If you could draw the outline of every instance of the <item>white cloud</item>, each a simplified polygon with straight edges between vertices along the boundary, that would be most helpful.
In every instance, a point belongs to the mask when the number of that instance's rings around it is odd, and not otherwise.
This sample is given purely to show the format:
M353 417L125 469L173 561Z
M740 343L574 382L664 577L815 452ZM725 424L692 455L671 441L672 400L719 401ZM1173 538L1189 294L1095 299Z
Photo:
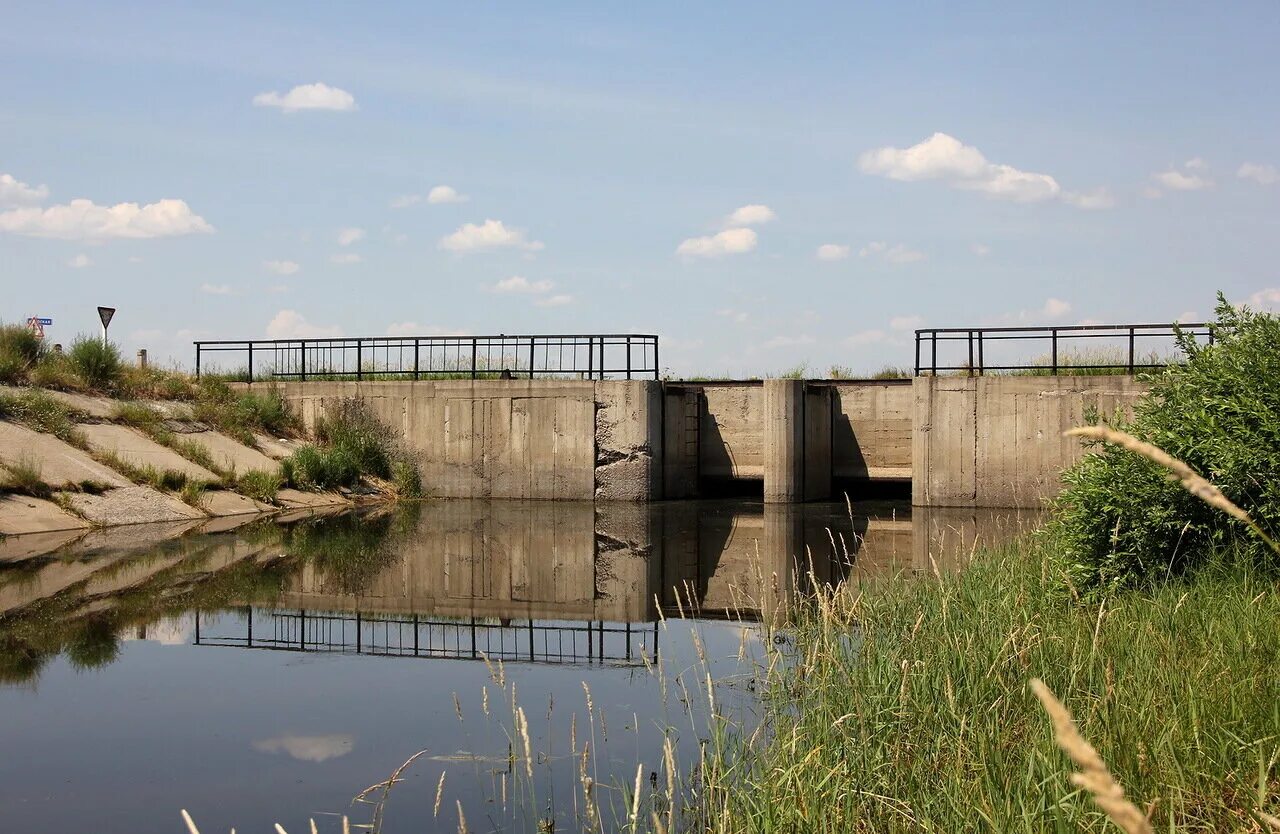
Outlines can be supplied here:
M273 273L280 275L292 275L297 273L300 269L300 265L295 262L288 260L268 260L263 262L264 268Z
M394 209L400 209L407 208L420 203L423 199L422 195L416 194L402 195L392 199L389 205Z
M1201 320L1198 313L1194 311L1184 311L1174 318L1174 322L1197 322Z
M1050 319L1060 318L1068 314L1072 309L1072 305L1065 301L1054 298L1050 298L1046 300L1041 312L1044 316Z
M534 304L539 307L554 307L570 305L573 301L573 296L566 294L560 294L537 299Z
M348 111L356 109L355 99L349 92L317 82L317 83L296 86L283 95L274 91L258 94L253 99L254 106L276 107L287 113L302 110L315 110Z
M1172 169L1151 175L1153 180L1167 189L1177 191L1194 191L1206 189L1212 187L1212 181L1197 174L1191 174Z
M312 762L321 762L348 754L352 751L354 744L354 736L347 734L333 734L314 736L288 735L254 741L251 746L257 751L273 754L284 753L297 760Z
M1246 162L1240 166L1237 172L1237 176L1242 179L1248 179L1263 185L1272 185L1280 182L1280 171L1274 165Z
M233 293L232 288L228 285L216 285L205 283L200 286L201 292L214 295L229 295Z
M815 339L808 334L799 336L779 335L771 338L763 343L762 347L766 349L774 349L792 347L807 346L815 343Z
M970 246L970 250L976 257L984 257L990 254L991 248L987 245L979 243L975 243Z
M364 229L356 227L347 227L339 230L337 237L338 244L345 247L364 239L366 237L366 233Z
M1115 200L1109 189L1100 187L1086 192L1063 192L1062 197L1063 201L1072 206L1086 210L1099 210L1111 208L1115 205Z
M916 315L891 317L889 324L891 330L898 331L913 331L919 329L923 323L923 317Z
M859 250L859 258L878 258L890 264L899 265L916 262L925 259L924 253L911 249L902 244L896 244L892 246L883 241L869 242Z
M27 206L37 204L48 198L49 190L46 185L32 186L18 180L9 173L0 174L0 207L6 208Z
M506 294L540 294L548 292L554 288L554 283L548 280L530 281L526 278L518 275L498 281L492 288L492 292Z
M1141 192L1144 197L1148 199L1159 199L1163 197L1163 192L1159 189L1152 186L1145 186Z
M691 257L719 257L730 254L739 254L749 252L755 249L757 244L757 235L754 230L747 228L732 228L713 235L687 239L677 247L676 254Z
M331 338L336 338L342 336L342 329L337 326L324 326L312 324L300 313L291 309L285 309L277 312L266 327L266 335L272 339Z
M885 340L886 334L881 330L875 329L855 333L847 337L843 341L844 345L850 347L857 347L869 344L879 343Z
M737 208L727 219L725 225L731 227L751 226L764 224L777 219L776 213L766 205L760 204L750 204Z
M393 323L389 325L386 330L386 335L396 337L414 336L422 333L423 329L417 322L405 322Z
M715 315L729 319L739 324L744 323L749 320L749 313L745 311L737 310L730 308L726 308L717 311Z
M438 248L459 253L502 248L517 248L529 251L538 251L545 247L540 241L527 241L525 230L507 228L502 221L487 218L483 224L466 223L451 234L441 239Z
M839 244L828 243L820 245L816 251L816 256L819 260L828 261L833 261L842 260L848 257L850 253L850 246Z
M909 148L884 147L864 152L859 159L860 168L865 173L902 181L942 180L954 188L979 191L991 197L1019 202L1035 202L1059 197L1061 189L1056 180L1047 174L1022 171L1011 166L989 162L980 151L945 133L937 132L927 139Z
M68 261L68 266L78 269L85 268L92 265L92 260L86 255L82 253L75 256Z
M469 198L465 195L460 194L453 187L446 185L439 185L432 188L427 195L427 202L431 204L442 204L466 202Z
M1253 308L1260 309L1280 310L1280 288L1266 288L1251 295L1248 300L1248 305Z
M361 262L362 258L360 254L352 252L337 253L330 256L329 260L336 265L349 265Z
M1198 157L1194 157L1184 162L1184 167L1193 170L1202 170L1207 168L1207 164L1203 158Z
M105 240L114 238L145 239L213 232L214 228L201 217L193 213L185 201L176 199L164 199L141 207L136 203L121 203L110 207L97 205L87 199L74 199L70 203L54 205L47 208L22 208L0 213L0 230L25 236L71 240Z

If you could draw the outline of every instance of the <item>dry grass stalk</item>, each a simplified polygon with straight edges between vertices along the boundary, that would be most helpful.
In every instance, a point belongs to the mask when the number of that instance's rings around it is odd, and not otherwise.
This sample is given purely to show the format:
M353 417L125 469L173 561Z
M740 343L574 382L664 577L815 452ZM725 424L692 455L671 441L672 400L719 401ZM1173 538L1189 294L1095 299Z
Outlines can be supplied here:
M1082 772L1072 774L1071 782L1091 793L1095 802L1117 826L1129 834L1155 834L1150 822L1138 807L1124 797L1123 789L1115 780L1097 752L1080 734L1070 713L1039 678L1030 680L1030 686L1053 722L1056 741Z
M447 771L442 771L438 784L433 807L433 818L438 818L444 784Z

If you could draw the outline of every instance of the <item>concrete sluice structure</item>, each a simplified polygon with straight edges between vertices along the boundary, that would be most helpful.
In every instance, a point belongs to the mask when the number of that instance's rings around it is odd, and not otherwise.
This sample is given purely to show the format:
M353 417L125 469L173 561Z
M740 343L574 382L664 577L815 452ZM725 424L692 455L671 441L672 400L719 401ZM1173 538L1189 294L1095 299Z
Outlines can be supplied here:
M124 638L160 629L201 646L564 663L641 663L659 650L656 620L680 616L751 621L784 613L794 594L820 583L871 581L893 575L950 569L962 565L977 542L994 543L1030 528L1030 521L1017 513L910 509L904 506L861 507L851 519L843 504L800 505L709 500L644 504L569 502L453 501L406 505L392 512L356 513L284 524L268 520L215 536L134 526L131 543L85 540L41 556L6 563L0 574L0 651L53 652L91 629ZM38 633L41 646L26 644Z

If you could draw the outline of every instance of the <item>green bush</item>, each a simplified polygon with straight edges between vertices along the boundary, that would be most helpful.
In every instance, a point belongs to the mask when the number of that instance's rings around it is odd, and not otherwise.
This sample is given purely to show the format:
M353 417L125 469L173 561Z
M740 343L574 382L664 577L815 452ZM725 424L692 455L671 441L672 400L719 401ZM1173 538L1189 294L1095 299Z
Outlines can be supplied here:
M391 452L397 441L392 430L377 419L362 398L343 398L329 406L325 417L318 421L316 429L317 438L332 447L345 450L356 460L362 472L384 478L391 477Z
M0 325L0 384L19 384L27 381L28 375L37 364L43 355L43 343L32 332L22 325Z
M301 489L328 489L354 486L362 476L372 476L393 481L400 496L409 498L422 496L422 487L416 462L403 448L393 430L379 421L362 398L348 398L329 405L326 416L318 421L316 435L324 446L304 446L283 462L282 471L287 482Z
M121 377L122 365L118 347L109 343L103 343L101 339L81 335L76 337L67 354L72 367L84 385L94 390L107 391L114 389Z
M39 361L31 369L28 375L28 382L34 387L62 390L77 390L84 387L67 354L50 352L43 355Z
M256 470L250 470L236 480L236 490L242 494L254 499L268 503L274 501L277 493L283 485L283 478L279 473Z
M273 388L262 391L251 391L237 394L224 380L213 377L202 377L196 388L194 414L196 420L210 424L248 445L254 445L253 432L262 432L277 437L294 435L299 431L298 420L290 411L281 391Z
M1233 307L1220 294L1214 344L1202 345L1184 333L1177 340L1186 360L1150 377L1151 393L1136 405L1132 421L1111 420L1116 426L1165 450L1214 482L1227 497L1246 510L1273 538L1280 529L1280 351L1280 318ZM1210 507L1169 480L1165 471L1144 458L1112 446L1099 446L1064 474L1065 489L1055 503L1056 514L1047 531L1062 543L1069 576L1078 587L1103 592L1183 575L1230 545L1258 567L1275 568L1276 555L1232 518Z

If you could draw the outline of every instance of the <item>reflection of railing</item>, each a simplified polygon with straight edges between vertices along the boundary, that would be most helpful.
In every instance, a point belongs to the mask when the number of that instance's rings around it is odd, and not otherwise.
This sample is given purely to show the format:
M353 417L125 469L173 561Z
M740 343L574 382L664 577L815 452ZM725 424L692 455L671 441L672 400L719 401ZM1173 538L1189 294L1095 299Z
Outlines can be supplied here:
M1169 324L1084 325L1051 327L937 328L916 330L915 343L915 376L949 373L980 375L985 373L1018 371L1052 375L1104 370L1134 372L1139 370L1163 367L1166 363L1162 357L1140 355L1139 351L1152 345L1152 339L1163 339L1165 345L1172 346L1174 334L1179 331L1214 342L1212 325L1204 323ZM987 354L1007 342L1033 343L1043 355L1037 362L1016 362ZM1115 354L1075 355L1061 352L1065 348L1097 348L1113 350ZM950 356L939 357L939 342L946 349L950 346ZM955 347L962 342L966 351L957 360Z
M631 334L533 335L497 335L489 336L364 337L275 340L196 341L195 371L199 377L209 354L229 354L237 377L250 383L257 379L299 380L318 379L410 379L534 377L601 379L619 377L658 378L658 336Z
M415 615L366 615L359 613L320 613L304 611L256 610L244 609L243 631L236 634L209 633L208 625L202 628L201 613L196 611L194 645L233 647L302 652L363 654L381 656L495 660L559 664L608 664L641 665L642 654L652 660L657 657L657 624L517 620L437 619Z

